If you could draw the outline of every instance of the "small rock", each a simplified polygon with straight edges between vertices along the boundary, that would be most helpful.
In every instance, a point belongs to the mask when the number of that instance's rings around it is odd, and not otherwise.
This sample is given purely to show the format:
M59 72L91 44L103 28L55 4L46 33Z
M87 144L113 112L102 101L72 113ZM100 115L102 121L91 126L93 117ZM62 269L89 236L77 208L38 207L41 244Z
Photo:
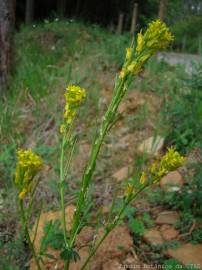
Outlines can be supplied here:
M132 236L131 238L128 228L125 226L120 226L122 225L115 227L116 228L112 230L107 237L103 242L98 250L96 255L95 256L95 261L97 258L101 258L104 263L107 259L118 258L124 255L128 252L129 252L131 248L133 245L133 241ZM97 238L98 240L102 237L104 233L104 229L102 227L98 232Z
M164 143L164 139L162 137L158 136L154 137L150 137L141 143L139 147L138 146L138 151L142 153L146 153L150 155L157 156L159 155L161 150L162 150Z
M150 209L152 216L156 216L161 212L164 210L162 206L156 206L152 208L150 208Z
M167 254L168 256L177 260L184 265L193 264L197 266L199 268L197 269L202 269L202 244L200 244L194 245L189 243L183 245L178 248L174 249L169 249L167 250Z
M181 187L184 183L184 181L181 175L178 171L174 171L169 173L161 179L160 184L161 188L165 190L166 191L173 191L173 188L176 187Z
M151 245L154 245L163 244L163 239L160 232L156 229L152 229L148 230L144 233L143 238L143 240L147 243Z
M127 177L128 179L129 173L129 169L127 165L126 167L124 167L120 169L116 172L113 174L113 178L114 178L118 181L116 182L121 182L121 181L126 179Z
M61 214L61 212L59 211L50 211L41 214L40 217L37 230L37 234L35 240L35 248L38 252L39 251L42 237L44 236L44 227L47 222L51 221L60 220ZM74 213L75 207L74 205L70 205L65 208L66 218L66 222L67 230L69 230L71 229L71 225ZM36 223L31 231L31 239L32 237L33 239Z
M177 212L175 211L164 211L160 213L159 214L155 222L160 225L162 224L166 224L175 225L177 221L179 218L179 216Z
M179 234L179 232L172 226L165 224L163 224L160 229L162 237L165 239L163 240L169 241L175 239Z

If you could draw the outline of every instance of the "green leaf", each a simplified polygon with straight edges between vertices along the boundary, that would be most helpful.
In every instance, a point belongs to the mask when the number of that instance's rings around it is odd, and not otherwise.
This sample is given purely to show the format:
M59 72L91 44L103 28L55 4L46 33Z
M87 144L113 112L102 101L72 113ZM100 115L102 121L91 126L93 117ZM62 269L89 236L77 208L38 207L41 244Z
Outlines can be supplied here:
M132 218L130 218L129 221L129 226L132 232L136 234L141 235L143 234L145 230L144 223L142 221Z
M71 251L67 250L69 249L64 249L60 254L61 259L65 260L63 261L67 261L71 260Z
M68 250L67 248L63 250L60 254L61 259L63 259L65 261L73 261L75 262L79 260L80 258L79 254L74 250L72 249L73 250Z

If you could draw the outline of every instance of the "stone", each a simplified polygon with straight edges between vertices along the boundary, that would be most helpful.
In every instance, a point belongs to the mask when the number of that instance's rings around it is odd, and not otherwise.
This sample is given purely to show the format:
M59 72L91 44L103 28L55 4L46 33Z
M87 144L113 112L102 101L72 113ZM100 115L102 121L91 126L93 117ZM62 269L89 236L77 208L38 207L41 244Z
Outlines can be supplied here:
M163 138L159 136L152 136L145 140L139 145L138 150L141 153L147 153L148 155L152 155L156 157L159 156L160 153L163 147L164 143L164 138Z
M163 239L160 232L156 229L150 229L146 231L143 235L143 240L147 243L151 245L156 245L163 244Z
M92 259L89 264L90 270L107 269L116 269L119 258L126 255L129 252L133 245L133 240L126 226L117 226L106 238L103 242L95 255ZM70 270L80 270L82 266L87 258L89 254L89 243L93 240L94 236L94 230L90 227L84 227L81 231L77 237L76 245L79 251L80 260L70 263ZM64 270L64 262L60 258L60 251L48 247L47 253L52 254L55 258L55 259L44 257L44 261L43 270ZM30 270L37 270L36 262L32 259L30 262ZM99 229L96 237L97 241L103 236L104 229ZM54 211L51 216L51 220L58 215L53 215Z
M177 221L179 218L179 214L175 211L162 211L164 212L160 212L155 222L157 222L155 223L159 225L166 224L175 225Z
M103 242L98 250L96 255L95 256L95 260L101 258L102 262L106 262L107 259L118 258L125 255L133 246L133 240L131 236L130 235L128 228L124 226L119 225L113 229L106 238ZM97 238L98 240L103 236L104 232L105 232L103 228L101 228L98 232Z
M174 239L179 235L179 231L178 231L172 226L165 224L163 224L160 229L161 234L164 240L169 241Z
M127 179L129 175L129 170L128 166L126 166L120 169L116 172L113 174L113 178L114 178L118 181L116 182L121 182L123 180Z
M60 220L61 211L50 211L49 212L45 212L40 215L39 223L38 224L37 233L34 244L35 246L36 251L39 251L40 247L41 240L44 235L44 227L47 222L51 221ZM66 224L67 230L70 230L71 228L71 223L73 218L75 207L74 205L70 205L65 208L66 218ZM36 226L36 222L31 231L31 239L33 239Z
M198 268L198 269L202 269L202 244L192 245L194 244L188 243L187 244L183 244L183 245L175 249L168 249L167 251L167 255L172 258L175 259L184 265L193 264L199 267Z
M161 179L160 184L161 188L165 190L166 191L173 191L173 187L181 187L184 183L184 181L181 174L177 171L174 171L169 173Z

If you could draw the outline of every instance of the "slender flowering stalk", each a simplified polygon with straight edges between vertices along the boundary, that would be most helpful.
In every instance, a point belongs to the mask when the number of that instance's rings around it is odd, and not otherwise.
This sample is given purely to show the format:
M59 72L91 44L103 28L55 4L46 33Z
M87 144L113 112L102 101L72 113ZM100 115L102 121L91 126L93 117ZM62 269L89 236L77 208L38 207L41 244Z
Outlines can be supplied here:
M146 170L147 171L142 172L142 174L140 178L140 184L144 185L147 181L147 180L151 179L150 182L152 183L156 183L161 180L161 178L170 172L175 170L184 164L185 160L185 157L181 156L179 152L173 147L169 147L165 155L159 160L161 161L156 160L151 166L151 167Z
M95 170L97 157L106 134L112 126L114 122L117 112L118 107L132 81L134 80L134 75L136 75L141 71L144 64L148 59L160 49L165 48L173 38L171 34L165 24L159 21L157 21L150 24L147 30L144 35L138 36L138 46L136 49L134 45L127 49L126 54L125 61L122 69L116 81L113 95L112 100L102 120L100 128L99 133L92 147L90 157L82 178L82 184L76 207L76 211L74 215L73 222L70 239L70 247L73 247L75 242L76 236L81 227L82 219L82 210L85 203L85 199L87 195L89 185L91 181L94 170ZM157 45L159 40L159 47ZM152 33L153 29L155 31Z
M102 237L98 241L95 246L91 251L89 255L81 268L81 270L85 269L88 263L102 243L109 234L122 218L126 208L140 193L150 185L155 182L156 182L156 178L155 175L163 170L164 172L167 171L167 173L171 171L176 169L184 164L185 160L185 158L178 153L175 149L176 148L171 147L161 159L159 162L158 166L155 165L155 170L153 171L154 175L152 176L153 178L151 182L146 181L146 175L145 171L140 178L140 182L141 186L137 189L134 185L130 183L126 188L124 195L125 198L122 206L120 209L118 214L111 223L106 225L105 230L105 232ZM160 173L161 177L165 174ZM153 165L152 168L154 168Z
M143 35L142 32L138 33L137 40L137 44L136 48L132 47L127 49L126 58L125 64L124 65L121 71L119 76L123 79L127 77L131 76L131 74L135 75L139 73L142 69L143 66L147 60L159 50L166 48L167 46L174 38L165 23L161 22L160 20L156 20L156 21L150 23L145 33Z
M65 209L64 189L65 179L66 176L68 171L71 158L74 147L74 143L72 137L71 130L71 126L79 108L84 99L86 95L86 90L77 86L73 85L69 85L68 87L67 85L66 91L64 95L65 99L65 109L63 117L63 122L60 127L60 131L63 136L62 139L61 145L60 166L60 193L61 213L61 217L63 232L64 237L65 247L68 252L70 252L70 247L68 239L66 224ZM67 166L65 166L65 152L66 148L68 148L68 152L69 154L67 162ZM64 269L68 269L70 261L65 261L65 264Z
M32 241L29 233L28 220L30 212L30 207L32 204L34 193L35 190L39 181L34 181L34 178L39 171L41 170L43 163L42 159L37 155L32 152L32 150L22 150L22 149L17 151L17 156L18 160L16 168L15 177L15 183L17 187L18 191L18 200L21 219L21 220L23 227L23 231L28 242L29 247L36 262L36 264L39 270L41 270L41 268L38 257L35 250L34 245ZM26 211L24 204L24 201L25 197L29 194L30 194L31 198Z
M15 183L19 191L19 199L23 200L28 193L32 192L37 182L34 182L34 178L37 173L41 170L43 163L40 157L32 152L32 150L22 150L22 149L17 151L18 162L16 168L15 179Z
M60 132L64 134L64 130L70 126L77 112L77 111L86 95L86 93L85 89L81 88L78 86L73 85L69 85L66 89L66 93L64 94L66 103L65 105L64 120L61 126L60 127Z

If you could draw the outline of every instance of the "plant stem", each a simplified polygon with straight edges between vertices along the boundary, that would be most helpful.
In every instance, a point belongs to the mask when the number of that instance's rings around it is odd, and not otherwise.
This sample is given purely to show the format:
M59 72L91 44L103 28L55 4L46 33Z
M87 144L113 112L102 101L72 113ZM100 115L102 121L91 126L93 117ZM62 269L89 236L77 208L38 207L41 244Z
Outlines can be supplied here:
M19 203L20 207L20 211L22 222L24 229L24 233L26 238L28 242L29 247L35 260L38 270L42 270L42 269L39 262L35 249L30 237L29 230L27 225L27 221L25 215L24 209L23 200L20 200Z
M113 222L108 228L106 226L106 230L104 234L101 238L100 240L91 252L86 260L82 266L80 270L84 270L90 260L95 254L97 250L108 235L114 228L117 224L119 220L120 220L123 213L126 208L130 203L130 202L136 198L138 194L144 190L147 186L148 185L145 185L138 191L132 197L125 201L122 207L119 212L118 216L116 216Z
M85 262L82 266L80 270L84 270L91 258L93 257L97 250L108 235L110 231L105 231L104 235L102 237L98 243L95 249L93 249L93 250L88 257Z
M115 87L114 92L114 96L103 118L98 137L95 141L95 142L92 148L90 157L82 178L82 185L77 203L76 211L74 216L70 240L70 246L71 248L74 244L75 239L77 234L81 216L82 208L84 205L85 199L89 184L91 180L96 164L97 157L99 153L102 143L109 128L116 114L117 109L126 90L128 85L122 80L118 80L117 84Z
M61 212L61 216L63 232L65 245L67 249L69 246L69 245L67 237L66 221L65 212L64 192L64 150L66 139L64 134L62 141L61 149L60 164L60 194ZM64 266L64 270L68 270L68 265L69 263L65 261Z

